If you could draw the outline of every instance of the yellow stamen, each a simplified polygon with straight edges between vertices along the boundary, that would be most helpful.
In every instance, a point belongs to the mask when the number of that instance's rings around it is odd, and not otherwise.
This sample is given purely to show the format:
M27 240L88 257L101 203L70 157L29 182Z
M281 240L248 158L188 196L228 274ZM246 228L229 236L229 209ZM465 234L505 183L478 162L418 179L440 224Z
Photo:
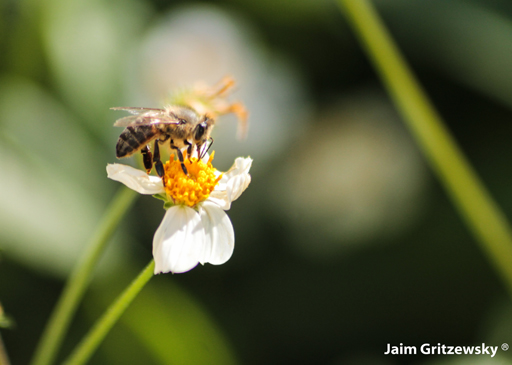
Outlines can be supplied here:
M184 174L180 161L174 160L166 162L164 166L165 172L164 178L165 184L165 188L167 195L171 197L175 204L183 204L192 207L201 202L207 199L223 175L216 177L214 173L216 170L211 163L214 157L214 151L210 156L207 164L197 158L193 157L189 159L185 157L184 164L188 172L188 176Z

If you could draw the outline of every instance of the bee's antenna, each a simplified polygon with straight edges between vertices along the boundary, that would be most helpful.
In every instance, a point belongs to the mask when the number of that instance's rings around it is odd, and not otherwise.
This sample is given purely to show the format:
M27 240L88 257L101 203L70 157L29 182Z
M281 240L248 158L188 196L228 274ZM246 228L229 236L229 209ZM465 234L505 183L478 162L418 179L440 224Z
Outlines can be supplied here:
M205 147L201 153L200 159L203 159L206 154L210 149L213 144L213 140L214 141L212 137L211 138L210 136L209 141L210 142L207 147L206 145Z

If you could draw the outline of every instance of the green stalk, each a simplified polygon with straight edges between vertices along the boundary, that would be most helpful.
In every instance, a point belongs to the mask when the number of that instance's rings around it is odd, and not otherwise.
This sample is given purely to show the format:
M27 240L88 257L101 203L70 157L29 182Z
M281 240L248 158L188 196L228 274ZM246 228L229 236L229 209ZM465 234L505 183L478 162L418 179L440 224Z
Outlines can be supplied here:
M88 333L63 364L68 365L77 365L86 363L92 355L109 331L124 312L129 305L146 284L153 276L154 268L155 264L153 259L130 285L109 308Z
M43 333L31 363L33 365L48 365L53 363L65 334L76 311L78 305L90 281L92 272L101 254L110 238L137 195L134 191L123 187L117 193L100 222L100 224L88 244L86 253L82 256L81 260L77 265L69 278Z
M403 118L434 171L444 186L453 203L474 236L503 280L512 297L512 232L506 218L494 201L470 165L445 126L442 120L415 78L387 30L369 1L365 0L337 0L382 79Z

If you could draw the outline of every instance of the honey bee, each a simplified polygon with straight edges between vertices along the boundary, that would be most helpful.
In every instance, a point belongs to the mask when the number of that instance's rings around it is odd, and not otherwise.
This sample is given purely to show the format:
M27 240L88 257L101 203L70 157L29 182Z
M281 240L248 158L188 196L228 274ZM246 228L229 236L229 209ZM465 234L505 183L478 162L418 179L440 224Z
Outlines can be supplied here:
M202 158L213 142L210 135L215 120L206 114L201 115L194 110L184 106L177 106L167 105L164 109L135 107L116 107L110 109L127 111L133 115L120 118L115 122L114 126L125 127L118 140L116 147L116 158L128 157L139 151L142 153L144 166L149 174L154 166L158 176L164 177L164 168L160 158L159 144L170 140L170 146L176 153L181 164L183 172L188 175L182 150L186 148L189 158L194 153L194 147L197 151L198 158ZM148 145L154 141L153 154ZM204 144L209 140L209 146Z

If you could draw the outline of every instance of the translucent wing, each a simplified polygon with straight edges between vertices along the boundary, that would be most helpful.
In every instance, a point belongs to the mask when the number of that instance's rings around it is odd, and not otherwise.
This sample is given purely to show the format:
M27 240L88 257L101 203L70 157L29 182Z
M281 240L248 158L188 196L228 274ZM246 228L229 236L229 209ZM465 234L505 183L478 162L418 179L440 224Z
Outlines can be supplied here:
M117 110L124 110L129 112L134 115L127 116L119 119L114 123L114 126L121 127L126 127L130 125L138 125L161 124L179 124L180 122L177 118L170 116L166 114L164 109L147 108L135 107L118 107L110 109Z
M164 112L164 109L154 108L134 107L114 107L109 109L114 110L123 110L135 115L139 115L143 113L150 112L156 112L156 113L160 112L160 113Z

